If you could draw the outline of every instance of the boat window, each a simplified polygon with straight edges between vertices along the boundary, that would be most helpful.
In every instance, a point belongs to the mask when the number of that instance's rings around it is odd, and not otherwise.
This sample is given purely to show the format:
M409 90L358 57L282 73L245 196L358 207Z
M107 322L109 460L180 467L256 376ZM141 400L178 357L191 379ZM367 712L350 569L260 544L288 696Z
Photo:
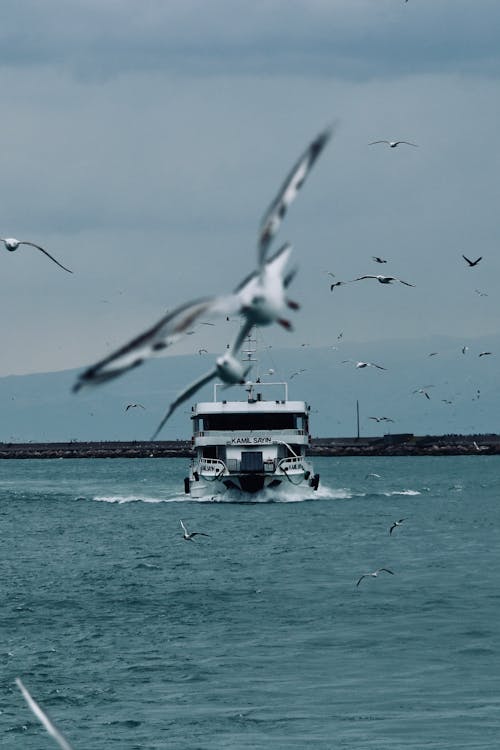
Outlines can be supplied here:
M292 414L267 413L260 413L258 414L216 414L203 416L203 430L207 431L214 430L271 430L296 429L296 415Z

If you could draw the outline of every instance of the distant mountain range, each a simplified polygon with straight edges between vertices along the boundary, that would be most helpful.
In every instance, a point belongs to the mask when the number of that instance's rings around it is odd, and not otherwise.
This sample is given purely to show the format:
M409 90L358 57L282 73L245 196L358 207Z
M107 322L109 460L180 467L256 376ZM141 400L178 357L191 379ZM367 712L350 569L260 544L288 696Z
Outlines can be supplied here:
M397 340L360 344L339 340L337 348L314 348L305 346L292 349L266 349L252 375L259 373L263 381L288 380L289 398L307 401L311 407L311 434L316 437L354 436L357 429L356 400L359 404L361 435L376 436L386 433L443 434L500 433L500 335L485 338L465 341L444 337L432 337L415 340ZM135 371L101 387L74 395L70 392L79 370L0 377L0 441L5 442L28 442L121 440L148 440L172 399L187 384L209 369L215 355L170 356L150 361ZM193 400L181 406L158 437L165 440L190 438L191 429L190 416L191 402L213 399L213 384L200 391ZM245 398L245 392L236 387L224 391L224 398ZM357 361L372 362L387 369L382 370L372 366L356 368ZM386 417L394 421L376 421L369 417ZM128 404L141 404L145 408L137 407L126 408Z

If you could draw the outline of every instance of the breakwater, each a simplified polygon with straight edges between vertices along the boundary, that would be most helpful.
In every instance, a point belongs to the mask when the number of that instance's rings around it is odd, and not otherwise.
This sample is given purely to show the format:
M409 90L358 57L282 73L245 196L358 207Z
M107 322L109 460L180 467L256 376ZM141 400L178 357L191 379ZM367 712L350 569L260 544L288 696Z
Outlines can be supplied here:
M313 438L308 453L312 456L385 456L432 455L500 455L500 435L495 434L481 435L459 435L417 436L410 434L401 435L385 435L381 437L339 438ZM151 458L190 457L194 455L191 442L187 440L173 441L104 441L86 442L82 441L39 443L0 443L0 459L102 458Z

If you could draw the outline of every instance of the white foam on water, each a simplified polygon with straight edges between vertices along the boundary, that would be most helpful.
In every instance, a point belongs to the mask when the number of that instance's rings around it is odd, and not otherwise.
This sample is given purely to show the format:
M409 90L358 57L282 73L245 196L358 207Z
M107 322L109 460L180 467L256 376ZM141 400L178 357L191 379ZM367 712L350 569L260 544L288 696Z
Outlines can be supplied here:
M185 494L178 494L168 497L150 497L135 495L98 495L93 497L94 501L121 505L139 502L152 504L180 502L219 503L279 503L302 502L329 499L349 499L354 495L346 488L339 488L335 489L322 485L315 491L308 487L285 487L277 489L267 489L261 492L253 494L247 494L236 491L227 490L220 494L212 493L196 498Z
M393 491L382 493L386 496L394 496L399 495L414 496L419 495L422 493L419 491L408 489L406 490L397 491Z

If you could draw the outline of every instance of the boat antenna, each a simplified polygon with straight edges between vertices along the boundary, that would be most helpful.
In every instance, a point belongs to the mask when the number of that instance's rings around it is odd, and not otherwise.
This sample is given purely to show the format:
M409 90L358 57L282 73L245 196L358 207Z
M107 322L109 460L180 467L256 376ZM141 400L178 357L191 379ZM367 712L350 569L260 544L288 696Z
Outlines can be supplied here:
M242 362L250 366L259 361L256 356L257 350L256 328L254 325L249 331L245 339L241 349L242 355ZM253 381L249 381L246 388L251 399L254 385ZM259 379L259 373L257 373L257 382Z
M247 335L242 346L241 353L242 351L242 359L243 363L258 363L258 360L256 356L257 349L256 329L254 325L250 330Z

